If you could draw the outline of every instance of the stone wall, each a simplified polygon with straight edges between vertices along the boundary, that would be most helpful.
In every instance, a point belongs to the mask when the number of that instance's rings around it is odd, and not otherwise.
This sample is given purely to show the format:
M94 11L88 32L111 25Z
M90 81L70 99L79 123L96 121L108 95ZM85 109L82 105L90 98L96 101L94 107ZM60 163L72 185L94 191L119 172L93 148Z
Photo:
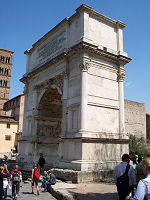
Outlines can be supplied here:
M150 139L150 114L146 114L146 136L149 141Z
M124 101L125 113L125 131L126 133L135 135L139 137L143 137L146 138L146 115L145 104L143 103L136 102L128 100L126 100Z

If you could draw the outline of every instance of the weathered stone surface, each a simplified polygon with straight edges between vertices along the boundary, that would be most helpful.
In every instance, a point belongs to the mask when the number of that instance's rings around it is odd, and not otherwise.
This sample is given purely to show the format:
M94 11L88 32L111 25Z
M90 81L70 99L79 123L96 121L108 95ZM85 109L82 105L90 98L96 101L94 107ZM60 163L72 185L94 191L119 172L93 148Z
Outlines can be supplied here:
M125 132L128 134L132 134L138 137L142 137L146 138L146 110L145 105L146 104L137 102L126 100L125 101Z
M150 139L150 114L146 114L146 136L149 141Z
M91 182L113 182L113 171L107 170L91 171L78 171L66 169L51 169L50 171L54 173L56 176L58 178L64 181L71 181L73 183Z
M113 169L115 164L120 161L121 155L128 152L128 138L125 133L124 114L124 104L123 81L125 77L125 72L124 65L131 60L123 50L123 46L122 29L126 26L121 22L112 20L96 12L90 7L86 5L82 5L76 10L76 14L64 20L33 45L31 49L26 51L27 59L27 64L26 73L21 80L25 85L25 102L24 125L23 136L20 142L20 159L30 164L38 161L41 152L44 156L49 166L54 168L71 169L78 172L74 177L75 181L96 180L99 172ZM70 174L66 172L65 176L69 178Z

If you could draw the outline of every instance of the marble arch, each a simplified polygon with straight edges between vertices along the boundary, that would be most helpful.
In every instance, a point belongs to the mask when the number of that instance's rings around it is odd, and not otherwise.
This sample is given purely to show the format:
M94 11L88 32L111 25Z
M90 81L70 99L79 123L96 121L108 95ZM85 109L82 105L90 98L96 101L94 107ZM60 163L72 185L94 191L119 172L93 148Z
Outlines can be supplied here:
M49 157L49 165L50 163L52 167L56 161L57 161L59 156L58 154L59 138L61 134L61 130L62 112L62 107L61 94L59 94L57 89L49 87L44 93L41 98L37 108L38 112L36 119L37 121L37 133L36 133L38 138L37 147L38 154L45 152L47 152L47 157Z
M21 80L25 85L25 105L23 129L23 136L20 142L20 147L19 151L20 155L28 164L38 160L39 154L41 151L47 159L47 163L56 168L62 169L75 170L75 174L82 172L84 177L75 181L85 181L86 177L89 180L95 180L101 171L105 171L112 170L117 163L120 162L121 155L128 152L129 148L128 144L129 142L128 137L125 133L124 112L124 96L123 83L125 76L125 70L124 65L131 61L127 54L123 49L123 29L127 26L122 22L113 20L98 13L88 6L84 4L76 9L76 13L69 18L66 18L33 45L32 48L26 51L27 59L26 73ZM52 125L55 118L50 115L57 116L61 115L55 123L56 133L53 132ZM51 140L55 140L55 149L50 147ZM53 134L48 140L44 134ZM90 177L85 175L85 173L89 174L92 172ZM59 127L62 130L58 131Z

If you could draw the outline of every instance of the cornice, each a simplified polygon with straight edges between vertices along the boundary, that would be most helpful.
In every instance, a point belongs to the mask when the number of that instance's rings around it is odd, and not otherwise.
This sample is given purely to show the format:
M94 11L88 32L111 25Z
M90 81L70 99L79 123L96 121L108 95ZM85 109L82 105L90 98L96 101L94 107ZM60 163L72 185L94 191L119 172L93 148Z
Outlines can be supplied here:
M105 143L110 144L108 143L115 144L129 144L129 139L120 139L104 138L89 138L83 137L69 138L61 137L60 140L63 141L68 140L72 140L77 142L88 143Z
M119 27L121 28L125 28L126 26L127 25L120 21L118 21L112 20L112 19L105 16L97 12L91 7L85 4L83 4L76 9L76 14L75 12L72 16L64 18L62 21L55 26L47 33L45 35L32 45L32 48L25 51L24 54L29 55L27 54L31 54L31 53L36 47L40 45L40 43L48 38L52 33L65 24L71 23L74 19L75 18L79 16L81 12L82 12L86 11L85 12L89 13L89 15L96 17L100 20L108 24L109 24L114 27L119 28ZM7 51L9 51L8 49Z
M64 49L64 52L60 54L48 62L43 65L39 67L34 69L33 71L29 73L24 75L20 80L22 82L26 84L29 79L43 70L48 68L51 65L66 58L66 56L72 57L73 56L83 52L87 52L88 54L92 54L94 53L95 55L103 57L103 59L111 61L117 64L121 64L124 65L132 60L131 58L120 55L117 55L106 51L98 48L97 46L87 43L83 41L79 43L78 44L73 46L73 47L68 49Z
M0 78L1 77L11 78L11 75L0 74Z
M6 86L0 86L0 88L4 88L7 89L5 88L10 89L10 87Z
M39 66L41 67L35 68L31 73L30 71L27 75L27 73L23 75L23 77L19 80L25 84L27 83L29 79L41 72L41 70L47 69L49 66L58 62L61 60L65 59L66 57L66 52L64 52L62 53L51 60L43 65Z
M125 28L126 26L126 24L122 23L124 22L118 21L112 20L112 19L105 16L97 12L91 7L85 4L83 4L77 8L76 11L78 13L85 11L89 13L89 14L97 17L101 20L112 25L116 27Z
M0 51L4 51L10 53L12 53L13 55L14 52L6 49L0 48Z
M120 55L117 55L104 50L100 49L95 45L94 45L83 41L79 43L71 48L71 50L67 52L68 56L70 56L76 53L80 53L79 52L84 50L85 51L89 53L93 53L97 55L102 56L109 60L109 59L113 61L118 64L118 63L121 64L125 65L125 64L130 62L132 59L128 57Z
M6 98L1 98L0 100L7 100L8 101L10 99Z
M0 61L0 65L6 65L4 67L8 66L12 67L12 63L8 63Z

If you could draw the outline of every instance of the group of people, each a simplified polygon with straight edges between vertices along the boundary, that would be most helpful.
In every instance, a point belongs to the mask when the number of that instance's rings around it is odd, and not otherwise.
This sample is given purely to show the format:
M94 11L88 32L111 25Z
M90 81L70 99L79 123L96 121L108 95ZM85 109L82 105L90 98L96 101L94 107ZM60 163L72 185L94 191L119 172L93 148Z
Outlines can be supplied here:
M130 157L127 153L122 156L122 162L117 165L114 170L114 181L116 184L119 197L119 200L150 200L150 157L147 157L142 160L142 158L138 158L138 162L136 167L134 170L133 166L129 164L130 162ZM20 186L22 182L22 175L20 170L19 169L18 165L15 165L14 170L10 173L7 168L7 165L3 163L4 164L0 164L0 200L2 200L2 198L7 199L7 189L12 187L12 195L13 199L17 199L17 195L19 194ZM31 178L32 194L34 194L34 184L36 187L37 191L37 195L39 195L39 186L38 186L40 178L40 173L44 167L45 161L46 160L42 157L41 156L38 163L40 167L40 171L38 168L37 164L34 164L33 166ZM45 193L47 191L48 185L54 185L56 182L56 178L54 174L49 171L44 171L44 175L42 179L40 180L42 181L41 188L43 188ZM135 194L134 191L135 187L136 189ZM11 182L11 187L10 185Z
M41 188L45 189L44 190L44 192L47 192L48 185L54 185L56 182L56 176L54 174L49 171L44 171L44 175L41 181L42 181ZM36 187L37 191L37 195L39 195L39 188L38 183L39 185L40 174L39 170L37 166L37 164L34 164L33 166L31 179L32 187L32 194L34 194L34 184Z
M128 154L124 154L122 157L122 162L117 165L114 170L114 181L117 187L118 194L119 196L119 200L147 200L145 199L150 200L150 157L147 157L142 160L142 158L138 157L138 162L136 168L134 169L132 165L129 164L130 160L130 156ZM134 193L134 189L136 188L136 190Z
M20 171L19 172L19 168L18 165L15 165L14 169L11 173L9 172L6 164L1 164L0 167L0 200L2 200L2 197L5 200L7 199L7 189L11 189L12 187L12 197L13 199L17 199L17 195L19 194L20 185L22 182L22 175Z
M18 165L15 165L14 169L10 172L8 170L7 165L3 162L1 162L0 165L0 200L4 199L5 200L7 199L7 191L8 189L12 189L12 199L15 200L19 194L21 183L22 185L22 174L20 170L19 169ZM32 194L34 194L34 186L36 186L37 191L37 195L39 195L39 188L38 184L40 179L42 181L41 188L43 188L45 193L47 191L48 185L54 185L56 182L56 176L52 173L49 171L44 171L44 175L43 178L39 178L41 177L40 174L44 168L45 160L43 157L44 156L41 156L38 162L39 168L39 170L37 164L34 164L32 169L31 182Z

